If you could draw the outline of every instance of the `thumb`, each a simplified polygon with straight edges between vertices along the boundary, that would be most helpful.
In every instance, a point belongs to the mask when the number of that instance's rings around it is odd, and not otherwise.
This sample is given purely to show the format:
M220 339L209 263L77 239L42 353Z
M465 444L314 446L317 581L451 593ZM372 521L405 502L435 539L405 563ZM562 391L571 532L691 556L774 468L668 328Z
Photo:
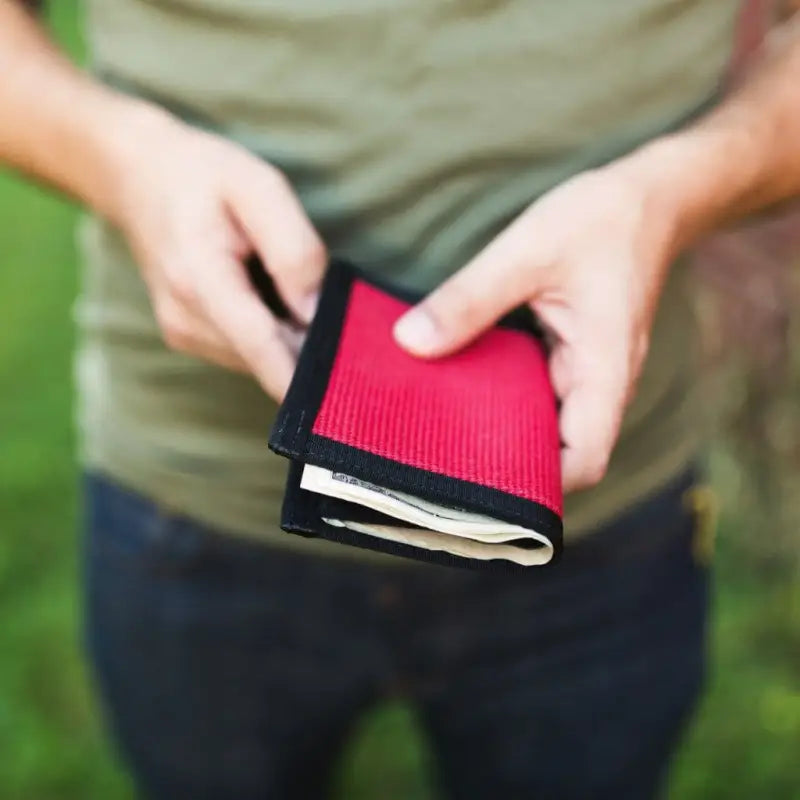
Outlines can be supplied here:
M533 278L535 272L529 268L530 256L517 233L512 228L503 233L469 263L398 320L394 329L394 336L399 345L412 354L421 357L438 357L454 352L473 340L509 311L535 296L536 288Z

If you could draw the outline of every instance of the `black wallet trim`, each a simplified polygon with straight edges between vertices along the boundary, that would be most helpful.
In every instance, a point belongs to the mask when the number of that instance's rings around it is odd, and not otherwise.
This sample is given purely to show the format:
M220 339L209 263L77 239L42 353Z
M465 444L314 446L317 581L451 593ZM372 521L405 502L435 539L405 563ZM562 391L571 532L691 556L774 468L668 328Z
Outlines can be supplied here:
M292 460L346 473L360 479L418 496L433 502L455 505L481 514L491 507L493 516L511 523L532 527L551 541L556 561L563 548L563 526L560 516L542 504L489 487L410 466L313 433L312 428L323 399L336 355L353 283L357 277L372 282L353 267L341 261L333 261L328 269L322 291L323 300L311 326L299 360L296 373L276 419L269 440L269 446L275 452ZM388 542L381 541L377 548L372 537L327 525L326 534L341 541L358 537L358 546L367 546L366 540L370 540L371 549L387 550ZM397 547L414 551L414 557L430 552L398 543ZM515 326L525 324L519 317L509 322ZM432 559L441 564L442 553L435 553ZM454 556L460 563L473 560Z

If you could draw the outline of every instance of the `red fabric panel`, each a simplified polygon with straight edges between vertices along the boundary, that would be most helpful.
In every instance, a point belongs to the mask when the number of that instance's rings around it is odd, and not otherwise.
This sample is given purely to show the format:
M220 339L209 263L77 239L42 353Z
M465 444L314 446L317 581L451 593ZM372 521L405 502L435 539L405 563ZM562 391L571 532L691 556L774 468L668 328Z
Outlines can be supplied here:
M562 507L559 441L555 400L549 380L544 352L539 342L524 332L495 328L459 354L432 362L410 357L392 341L392 326L408 305L357 279L354 284L329 384L313 427L314 433L407 465L498 489L542 504L561 515Z

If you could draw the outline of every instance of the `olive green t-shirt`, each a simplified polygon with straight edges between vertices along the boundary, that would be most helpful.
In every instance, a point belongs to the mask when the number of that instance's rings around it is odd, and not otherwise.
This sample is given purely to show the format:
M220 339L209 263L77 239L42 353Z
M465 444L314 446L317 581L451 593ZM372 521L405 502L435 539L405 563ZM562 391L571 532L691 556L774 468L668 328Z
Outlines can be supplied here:
M87 22L94 69L111 83L153 99L187 119L243 144L284 169L331 251L406 287L428 291L462 266L529 203L574 173L604 162L673 127L713 98L721 83L731 46L736 4L730 0L166 0L89 0ZM144 286L123 241L101 221L90 218L84 227L85 280L77 314L82 338L78 366L80 421L85 462L165 506L223 530L306 550L353 555L353 549L282 534L277 525L286 465L266 448L274 407L252 380L168 351L161 341ZM580 536L670 479L696 455L700 440L691 358L696 332L680 264L668 280L654 330L650 355L605 480L596 488L567 498L566 541Z

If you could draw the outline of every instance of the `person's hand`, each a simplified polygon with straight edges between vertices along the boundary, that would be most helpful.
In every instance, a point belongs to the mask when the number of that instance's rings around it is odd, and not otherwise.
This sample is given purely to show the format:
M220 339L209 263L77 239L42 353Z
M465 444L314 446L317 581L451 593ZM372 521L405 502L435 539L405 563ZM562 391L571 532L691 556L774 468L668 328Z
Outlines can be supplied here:
M473 260L398 321L394 334L400 345L419 357L437 357L461 348L513 308L528 302L551 337L550 370L555 391L561 400L562 473L565 492L589 486L602 479L620 427L623 412L633 393L646 353L654 313L666 269L672 257L673 238L655 198L632 165L621 164L576 176L532 205Z
M269 394L280 401L286 391L295 367L299 336L313 315L320 281L327 262L325 249L287 181L278 170L230 142L189 127L159 112L143 114L118 148L115 191L109 215L124 234L141 269L163 337L170 348L234 369L252 373ZM272 316L251 285L243 265L249 255L257 254L298 325L282 325Z

